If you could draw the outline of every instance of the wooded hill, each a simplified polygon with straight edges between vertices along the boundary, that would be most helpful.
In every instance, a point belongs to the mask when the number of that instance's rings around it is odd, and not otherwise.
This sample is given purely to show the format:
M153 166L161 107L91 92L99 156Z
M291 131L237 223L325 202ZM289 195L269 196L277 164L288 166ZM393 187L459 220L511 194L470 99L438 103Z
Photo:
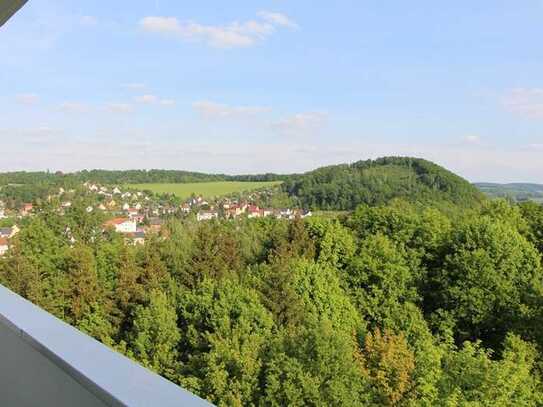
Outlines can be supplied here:
M362 203L373 205L384 204L395 198L402 198L411 202L446 202L468 207L478 204L484 199L483 194L467 181L447 170L427 160L407 157L387 157L378 159L325 167L297 176L291 176L282 186L290 195L298 198L302 206L328 210L350 210Z
M0 174L0 186L9 184L28 185L57 185L89 181L108 184L177 183L231 181L283 181L282 189L301 206L312 209L333 210L351 210L360 204L378 205L386 203L398 197L411 202L458 204L465 207L475 206L483 200L484 196L478 189L462 178L431 162L422 159L406 157L386 157L378 159L324 167L302 174L279 175L273 174L238 175L210 174L172 170L138 170L116 171L100 170L82 171L70 174L37 172L21 172Z

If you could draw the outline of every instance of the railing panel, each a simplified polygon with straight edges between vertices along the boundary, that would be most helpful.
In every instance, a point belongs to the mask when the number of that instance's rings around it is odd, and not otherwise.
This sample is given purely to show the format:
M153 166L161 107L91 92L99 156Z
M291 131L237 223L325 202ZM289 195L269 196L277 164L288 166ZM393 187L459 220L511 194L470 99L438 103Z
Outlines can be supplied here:
M211 406L211 404L148 370L60 320L0 285L0 406L58 406L162 406Z

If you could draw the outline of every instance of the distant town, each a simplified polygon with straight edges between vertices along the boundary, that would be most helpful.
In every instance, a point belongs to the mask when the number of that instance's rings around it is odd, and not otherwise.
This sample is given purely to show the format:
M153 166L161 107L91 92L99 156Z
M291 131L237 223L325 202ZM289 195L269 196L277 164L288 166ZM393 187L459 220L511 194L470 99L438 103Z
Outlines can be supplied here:
M269 191L252 191L242 198L220 197L212 200L195 195L178 204L162 201L154 195L147 192L89 182L84 182L82 189L65 189L60 187L56 193L48 195L47 202L56 202L58 214L62 215L73 205L73 201L81 194L94 197L94 204L86 206L85 211L89 213L98 211L108 218L103 224L103 231L112 230L123 235L126 244L144 244L147 236L152 233L159 234L166 217L187 217L192 216L199 222L217 220L231 220L239 218L253 219L271 217L277 219L292 220L298 218L306 218L312 216L312 211L295 208L261 208L256 203L263 194L269 194ZM0 256L4 256L9 249L10 241L20 230L19 222L40 210L35 203L25 202L14 208L7 208L6 203L0 200L0 220L12 220L13 226L0 227ZM64 232L72 244L76 242L69 229Z

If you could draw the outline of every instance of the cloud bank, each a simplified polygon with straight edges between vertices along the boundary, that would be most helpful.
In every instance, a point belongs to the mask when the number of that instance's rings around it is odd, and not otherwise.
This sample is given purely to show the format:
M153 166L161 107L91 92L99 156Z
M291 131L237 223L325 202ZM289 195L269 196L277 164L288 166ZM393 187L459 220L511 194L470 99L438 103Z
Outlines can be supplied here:
M266 11L259 11L257 18L241 22L235 21L222 25L207 25L192 21L181 21L174 17L150 16L144 17L140 22L140 27L147 32L171 36L187 41L199 42L215 48L231 48L250 47L264 40L274 33L279 28L285 28L296 29L300 27L294 21L284 14Z
M254 116L260 113L271 111L268 107L253 106L232 106L209 101L197 101L192 104L194 110L204 117L209 118L246 118Z

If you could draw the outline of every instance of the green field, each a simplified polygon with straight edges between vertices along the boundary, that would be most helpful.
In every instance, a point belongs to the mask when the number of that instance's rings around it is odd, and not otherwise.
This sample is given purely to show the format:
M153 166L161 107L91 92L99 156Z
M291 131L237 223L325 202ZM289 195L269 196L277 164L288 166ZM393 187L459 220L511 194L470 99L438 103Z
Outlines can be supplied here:
M131 189L144 190L149 190L155 193L168 193L173 194L181 198L187 198L194 194L209 198L226 195L239 192L249 191L281 184L281 181L267 182L232 182L224 181L222 182L185 183L174 183L156 184L152 183L140 184L129 184L124 186Z

